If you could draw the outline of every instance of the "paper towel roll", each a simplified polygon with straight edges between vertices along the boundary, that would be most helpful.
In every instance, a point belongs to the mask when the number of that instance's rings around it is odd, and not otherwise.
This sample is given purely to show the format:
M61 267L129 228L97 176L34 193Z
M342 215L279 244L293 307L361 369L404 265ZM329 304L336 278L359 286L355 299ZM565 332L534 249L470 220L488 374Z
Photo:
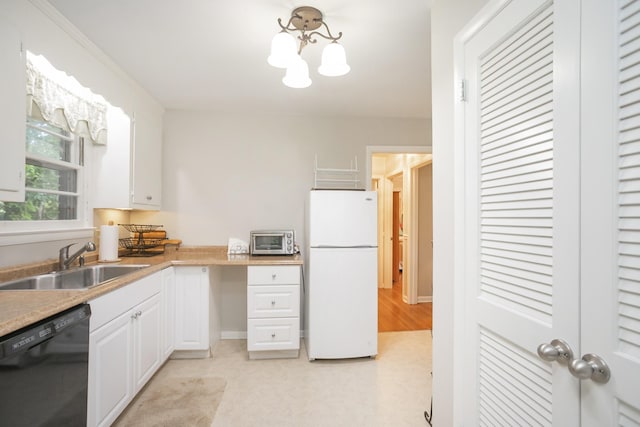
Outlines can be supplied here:
M105 262L118 260L119 227L115 225L101 225L100 230L99 260Z

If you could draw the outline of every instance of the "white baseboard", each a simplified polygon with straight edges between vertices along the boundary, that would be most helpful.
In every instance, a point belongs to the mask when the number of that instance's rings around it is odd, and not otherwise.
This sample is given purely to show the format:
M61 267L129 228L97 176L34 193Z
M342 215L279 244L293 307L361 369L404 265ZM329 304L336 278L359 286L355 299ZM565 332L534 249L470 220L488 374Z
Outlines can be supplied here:
M431 296L424 296L420 297L419 295L418 299L418 303L434 302L433 301L433 297Z
M210 348L205 350L176 350L170 355L170 359L199 359L210 358L211 354Z
M222 331L221 334L220 339L226 340L239 339L247 339L247 332L245 331Z

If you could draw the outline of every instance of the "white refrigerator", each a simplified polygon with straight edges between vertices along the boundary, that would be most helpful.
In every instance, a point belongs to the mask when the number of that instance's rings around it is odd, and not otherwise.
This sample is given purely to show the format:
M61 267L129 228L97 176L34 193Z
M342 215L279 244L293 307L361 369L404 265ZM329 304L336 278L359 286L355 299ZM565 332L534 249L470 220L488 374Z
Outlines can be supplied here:
M377 305L377 259L377 193L373 191L337 190L312 190L308 196L306 206L306 224L305 325L304 330L306 349L310 360L352 358L377 355L378 310Z

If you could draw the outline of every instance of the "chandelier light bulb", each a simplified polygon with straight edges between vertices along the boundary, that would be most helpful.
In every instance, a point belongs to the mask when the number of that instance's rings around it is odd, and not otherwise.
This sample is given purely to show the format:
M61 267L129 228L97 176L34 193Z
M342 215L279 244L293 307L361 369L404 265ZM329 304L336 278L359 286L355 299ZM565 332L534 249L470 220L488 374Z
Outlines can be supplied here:
M273 66L279 68L287 68L290 63L294 61L297 54L296 42L293 36L284 30L274 36L271 43L271 52L268 58L268 63Z
M273 38L271 48L271 53L267 61L273 66L287 69L286 74L282 81L287 87L300 88L308 87L311 83L307 64L300 56L304 48L310 44L315 44L319 37L330 41L329 45L323 49L321 65L318 69L319 73L325 76L341 76L346 74L351 70L346 61L346 56L344 47L336 42L343 36L341 31L334 37L323 17L322 12L314 7L302 6L293 10L288 21L283 24L282 19L278 18L278 24L282 31ZM295 38L288 32L299 32L297 38L299 45Z
M308 64L300 56L296 55L297 57L287 68L285 76L282 80L285 85L292 88L305 88L311 85L312 81L309 77L309 73Z
M325 76L341 76L346 74L350 71L350 67L347 63L345 50L343 46L334 41L326 46L323 50L322 55L322 61L318 71L321 74Z

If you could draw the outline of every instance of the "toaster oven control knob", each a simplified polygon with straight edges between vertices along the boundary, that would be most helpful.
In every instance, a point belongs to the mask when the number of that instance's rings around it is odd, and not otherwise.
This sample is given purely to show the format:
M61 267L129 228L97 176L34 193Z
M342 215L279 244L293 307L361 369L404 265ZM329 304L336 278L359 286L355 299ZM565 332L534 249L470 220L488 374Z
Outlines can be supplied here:
M287 232L286 235L288 238L292 238L292 234L291 232Z

